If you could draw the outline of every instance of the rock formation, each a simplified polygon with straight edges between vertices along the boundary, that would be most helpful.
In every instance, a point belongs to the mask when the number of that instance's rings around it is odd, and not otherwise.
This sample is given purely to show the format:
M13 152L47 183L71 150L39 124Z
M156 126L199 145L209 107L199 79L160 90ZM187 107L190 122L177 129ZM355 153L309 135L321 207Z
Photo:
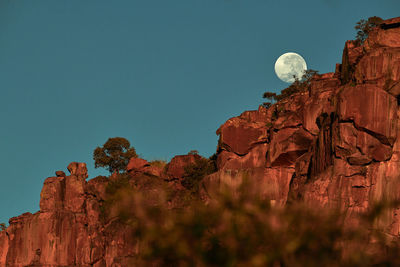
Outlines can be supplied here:
M26 213L10 219L8 228L0 233L0 266L125 266L130 256L135 254L136 244L129 238L129 231L112 221L104 224L101 218L100 206L105 194L104 189L109 180L104 177L95 178L86 183L87 173L86 164L73 162L68 166L69 176L61 175L50 177L45 180L41 194L40 205L40 210L34 214Z
M374 201L400 196L400 142L398 136L400 129L399 121L400 77L400 18L383 21L382 25L371 32L363 45L358 47L354 41L345 42L342 64L338 64L335 73L328 73L314 77L307 92L297 93L273 105L267 109L261 106L257 111L247 111L237 117L230 119L217 130L220 137L218 149L218 172L211 175L204 180L205 190L223 184L235 187L244 176L255 182L261 190L261 194L275 203L285 204L289 201L304 201L310 205L337 206L350 217L358 212L367 210ZM397 210L393 210L391 218L387 222L387 232L398 237L400 231Z
M399 138L400 124L400 17L385 21L370 33L363 45L359 46L353 41L346 42L341 64L336 65L336 72L315 76L308 91L295 94L267 108L260 106L258 110L245 112L225 122L216 132L220 136L217 152L217 171L203 179L203 189L206 195L222 185L230 186L234 190L245 177L256 185L259 193L274 204L281 205L296 201L304 201L310 205L335 206L345 212L350 222L353 215L366 210L375 201L400 196L400 142ZM27 213L10 219L8 228L0 233L0 266L105 266L127 266L128 261L138 253L138 242L133 240L128 228L114 220L103 220L101 210L109 180L104 176L85 181L88 176L85 164L73 162L68 167L70 175L58 170L56 176L47 178L44 182L40 200L40 211L33 214ZM128 163L127 172L132 177L143 175L168 182L176 190L184 190L179 184L184 178L184 167L198 159L198 155L175 156L165 168L157 167L142 159L134 158ZM385 221L387 233L396 236L400 235L400 219L396 208Z

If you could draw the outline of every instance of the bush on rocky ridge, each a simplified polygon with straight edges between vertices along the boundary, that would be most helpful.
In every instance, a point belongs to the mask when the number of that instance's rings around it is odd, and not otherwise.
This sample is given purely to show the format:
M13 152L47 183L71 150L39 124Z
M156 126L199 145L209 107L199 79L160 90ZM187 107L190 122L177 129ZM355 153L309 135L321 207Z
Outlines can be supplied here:
M268 91L263 94L263 98L267 99L270 101L268 102L264 102L263 105L268 108L274 103L278 101L280 101L296 93L308 90L310 86L312 78L316 75L318 75L318 71L312 69L306 70L301 79L298 79L298 77L294 76L295 80L289 87L281 91L281 94L277 95L276 93L270 92Z
M358 21L355 27L357 31L356 40L359 45L362 45L367 38L372 29L373 29L381 24L383 20L382 18L376 16L372 16L374 17L371 17L366 20L362 19Z

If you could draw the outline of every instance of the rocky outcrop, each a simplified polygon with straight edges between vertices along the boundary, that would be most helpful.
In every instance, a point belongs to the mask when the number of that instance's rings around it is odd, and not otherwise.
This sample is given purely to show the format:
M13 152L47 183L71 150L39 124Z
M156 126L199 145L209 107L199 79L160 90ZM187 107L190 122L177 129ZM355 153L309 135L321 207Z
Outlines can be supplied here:
M169 163L167 164L165 173L166 177L165 179L170 180L168 181L173 181L175 180L180 181L184 178L185 172L185 167L196 162L196 160L200 159L201 157L200 155L194 154L190 154L186 155L180 155L173 157Z
M109 183L116 180L116 173L108 178L101 175L86 182L88 175L85 163L72 162L67 168L70 173L67 177L63 171L56 171L56 176L47 178L44 182L40 197L40 210L34 214L26 213L10 219L8 228L0 233L0 266L11 266L15 267L30 266L92 266L96 267L115 266L125 267L130 265L133 258L137 257L138 249L138 241L133 239L133 234L131 229L114 218L105 216L102 205L107 198L106 188ZM142 191L148 192L147 197L158 194L157 187L167 187L175 192L169 202L169 206L173 207L181 205L182 192L183 188L177 179L183 179L185 166L201 157L197 155L183 155L174 157L165 170L159 166L153 166L144 159L132 158L126 168L130 184Z
M362 46L353 41L346 42L344 50L342 63L337 65L335 73L314 76L308 91L295 94L267 108L260 107L257 111L249 111L227 121L216 133L220 135L217 158L218 172L207 177L204 181L204 189L210 196L215 187L227 186L234 191L244 178L257 185L258 193L275 203L283 204L295 201L304 201L311 205L334 206L341 208L347 215L350 222L353 215L368 209L375 201L400 197L399 135L400 129L399 119L400 79L400 18L385 20L381 26L373 30ZM399 219L395 208L385 223L387 232L395 236L399 236Z
M135 243L121 225L112 221L105 225L101 217L100 206L105 194L105 187L109 180L104 177L99 177L86 182L87 174L86 164L73 162L68 166L69 176L61 175L50 177L45 180L41 194L40 205L40 211L33 214L28 213L9 219L9 227L4 231L0 232L0 266L119 266L127 266L129 257L135 254Z
M275 205L284 205L299 201L314 205L340 208L346 215L346 222L351 223L353 216L368 209L376 200L400 198L400 99L400 17L385 21L370 33L363 46L353 41L346 42L341 64L337 64L335 72L315 76L307 91L294 94L268 108L261 106L257 110L244 112L239 116L230 119L217 130L219 137L216 164L218 170L203 179L201 190L205 200L222 188L229 188L234 194L244 181L250 182L249 190ZM68 167L70 175L58 170L55 177L46 178L40 197L40 211L33 214L27 213L10 219L8 228L0 232L0 266L96 266L129 266L129 260L138 254L139 245L128 228L112 218L104 219L101 211L106 195L106 187L110 180L104 176L85 181L88 176L85 164L73 162ZM131 184L145 191L149 190L149 197L157 193L153 188L154 184L165 183L178 194L185 189L180 185L185 176L185 167L202 157L194 154L176 156L163 168L139 158L132 158L127 167ZM393 209L382 223L387 233L398 237L400 233L400 220L398 209ZM171 206L179 206L179 197L170 201Z

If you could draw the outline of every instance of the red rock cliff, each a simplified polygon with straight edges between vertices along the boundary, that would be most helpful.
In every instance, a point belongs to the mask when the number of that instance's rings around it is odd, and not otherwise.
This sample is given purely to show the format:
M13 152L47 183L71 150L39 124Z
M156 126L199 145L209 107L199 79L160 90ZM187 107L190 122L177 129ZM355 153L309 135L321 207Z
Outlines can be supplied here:
M101 207L105 199L106 186L113 178L99 177L86 181L88 176L86 164L74 162L67 167L71 175L67 176L61 171L56 171L56 177L49 177L44 182L40 198L40 210L34 214L26 213L10 219L8 228L4 231L0 231L0 266L11 266L15 267L30 266L92 266L96 267L115 266L125 267L129 265L130 260L138 254L138 242L132 239L133 235L127 227L112 218L106 220L102 219ZM164 170L160 167L152 166L145 160L137 158L132 158L127 167L127 171L132 178L143 176L158 179L160 183L164 181L176 191L184 189L176 181L181 178L185 166L201 156L195 155L183 155L174 157ZM153 189L144 183L141 189L149 191Z
M220 137L217 153L217 172L206 177L203 182L206 194L224 184L234 189L245 176L256 185L261 194L274 203L282 205L292 201L305 201L311 205L338 206L351 218L353 214L366 210L373 201L400 195L400 141L398 137L400 129L400 108L400 18L385 21L381 26L373 31L362 46L357 46L352 40L345 43L342 64L338 65L335 73L322 74L313 79L309 91L292 95L267 109L261 106L256 111L247 111L237 117L231 118L218 129L217 133ZM68 166L69 176L59 171L56 177L46 178L41 194L40 209L36 214L26 213L10 219L8 228L0 233L0 266L127 266L129 259L137 254L138 246L127 228L112 220L102 223L100 209L108 179L100 177L87 181L87 172L85 163L72 163ZM132 159L127 169L132 177L142 173L168 181L176 190L183 190L179 183L183 178L184 166L195 161L198 155L176 156L164 170L150 165L146 160ZM393 210L386 223L388 233L398 236L400 232L400 220L397 210Z
M267 109L261 106L257 111L247 111L239 116L229 120L216 131L220 136L218 151L218 172L211 175L204 181L206 191L221 184L229 185L234 188L245 175L255 182L263 195L275 203L285 204L289 201L305 201L311 205L338 206L351 218L353 214L367 209L373 201L393 197L400 195L400 142L398 137L400 129L399 121L400 85L400 17L384 21L382 25L371 32L368 38L362 46L357 46L354 41L348 41L345 45L342 64L338 64L335 73L328 73L314 77L308 92L298 93L273 105ZM400 220L397 209L393 211L387 222L387 232L396 236L400 234Z
M34 214L28 213L10 219L8 228L0 233L0 265L5 266L124 266L124 262L135 253L135 245L130 239L124 237L130 235L119 225L114 225L112 221L105 225L101 225L100 214L100 204L104 194L104 190L107 179L95 178L86 183L87 173L86 164L73 162L67 167L71 174L67 176L59 170L56 177L50 177L45 180L41 194L40 205L40 210Z

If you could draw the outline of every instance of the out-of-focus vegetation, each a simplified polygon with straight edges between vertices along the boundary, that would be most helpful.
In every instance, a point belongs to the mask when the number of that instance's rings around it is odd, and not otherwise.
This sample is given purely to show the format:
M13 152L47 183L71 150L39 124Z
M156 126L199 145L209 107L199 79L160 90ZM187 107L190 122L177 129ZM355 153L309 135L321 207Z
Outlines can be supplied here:
M110 214L133 229L134 234L133 238L139 240L139 253L131 265L135 266L271 266L275 267L282 266L400 266L399 248L392 238L384 233L377 226L381 215L396 203L388 202L377 204L367 212L352 220L352 224L343 224L344 214L335 209L324 209L313 206L306 206L300 203L289 205L285 207L275 206L273 201L260 197L244 183L238 191L221 190L205 203L195 199L184 209L175 209L168 206L168 193L159 188L154 194L149 195L138 190L125 188L117 192L118 198L110 208Z
M289 87L281 91L281 94L277 95L277 94L272 92L268 92L268 91L263 94L263 98L267 99L270 101L268 102L264 102L263 105L268 108L274 103L278 101L280 101L296 93L305 91L309 89L311 83L311 79L316 75L318 74L318 71L310 69L306 70L304 74L300 80L298 77L294 76L295 80Z
M197 193L199 189L199 185L203 178L208 175L217 171L216 160L213 156L207 159L202 157L195 160L195 162L184 167L185 174L181 183L185 188L189 190L193 193Z
M107 168L110 173L124 171L129 162L130 159L137 156L135 149L132 147L130 147L130 143L127 139L120 137L116 137L112 138L109 138L105 144L101 147L97 147L94 151L93 156L95 163L95 168L102 167Z
M150 161L149 164L152 166L160 168L165 168L165 167L167 164L168 163L164 160L152 160L154 161Z
M371 17L366 20L362 19L358 21L355 27L356 31L357 31L356 40L359 45L362 45L367 38L370 32L376 27L380 25L383 21L383 19L379 17L375 16L374 16L372 17Z

